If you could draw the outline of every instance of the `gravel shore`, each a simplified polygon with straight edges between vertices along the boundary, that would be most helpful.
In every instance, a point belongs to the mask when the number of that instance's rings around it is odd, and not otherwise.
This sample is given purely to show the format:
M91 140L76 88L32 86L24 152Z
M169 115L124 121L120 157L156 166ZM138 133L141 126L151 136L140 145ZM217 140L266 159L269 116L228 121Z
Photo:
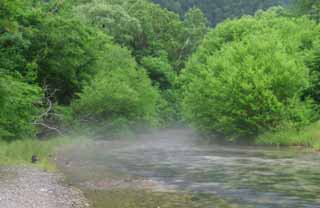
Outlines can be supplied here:
M60 182L63 177L61 174L44 172L36 168L28 167L0 167L0 208L88 208L89 204L83 195L81 191L75 188L65 186Z

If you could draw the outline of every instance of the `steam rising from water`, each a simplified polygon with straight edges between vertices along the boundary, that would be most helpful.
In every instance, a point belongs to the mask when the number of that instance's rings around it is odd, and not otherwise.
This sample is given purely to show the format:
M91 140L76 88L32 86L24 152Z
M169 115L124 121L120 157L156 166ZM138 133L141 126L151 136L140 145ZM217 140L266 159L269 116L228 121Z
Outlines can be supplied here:
M287 149L258 148L254 147L210 145L204 143L190 130L173 129L149 134L140 135L135 139L126 139L107 141L97 141L84 145L76 146L64 152L59 161L62 168L69 177L70 181L84 189L97 190L134 189L169 192L200 194L198 207L210 207L207 202L213 199L204 196L216 196L241 207L251 206L260 208L301 207L320 207L320 155Z

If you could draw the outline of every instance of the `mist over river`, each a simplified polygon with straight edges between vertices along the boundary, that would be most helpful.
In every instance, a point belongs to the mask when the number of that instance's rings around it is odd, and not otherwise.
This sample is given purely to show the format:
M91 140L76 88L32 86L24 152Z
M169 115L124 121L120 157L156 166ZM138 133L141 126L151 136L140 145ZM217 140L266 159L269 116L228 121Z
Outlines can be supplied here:
M320 154L299 149L255 147L208 144L204 142L190 130L180 129L173 129L142 135L132 139L108 140L104 141L100 140L66 148L58 157L58 164L60 168L67 176L67 182L83 190L94 207L101 208L174 208L178 207L191 208L231 207L282 208L320 208Z

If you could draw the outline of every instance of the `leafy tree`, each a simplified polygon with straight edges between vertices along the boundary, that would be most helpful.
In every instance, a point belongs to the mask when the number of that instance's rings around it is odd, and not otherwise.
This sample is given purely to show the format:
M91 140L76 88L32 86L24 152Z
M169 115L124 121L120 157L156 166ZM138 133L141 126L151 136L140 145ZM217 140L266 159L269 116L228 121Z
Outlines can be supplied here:
M185 65L184 64L191 54L195 52L196 49L204 38L204 37L208 31L209 26L209 22L200 9L194 8L192 8L185 14L183 23L184 25L184 34L183 38L182 47L180 50L176 65L179 67L177 68L181 68Z
M46 11L42 4L34 6L29 1L29 4L22 4L21 2L7 7L9 12L7 17L15 25L16 30L4 29L4 33L0 33L0 68L11 74L21 74L24 80L47 88L46 93L51 94L55 92L56 101L61 104L69 104L75 93L81 90L83 81L87 80L90 74L94 74L95 66L95 61L100 49L100 45L105 41L109 41L109 37L104 39L97 36L97 32L87 25L81 24L78 20L66 18Z
M105 36L101 40L97 32L75 20L57 16L45 18L42 22L37 33L33 35L31 39L32 45L30 49L31 51L30 55L34 57L34 66L37 72L37 80L39 84L47 87L50 93L54 92L55 96L60 104L69 104L75 93L81 90L83 82L89 79L89 76L95 73L95 66L97 57L100 50L100 45L109 39Z
M200 9L204 12L206 16L210 21L212 26L214 26L223 21L229 18L237 18L243 15L247 15L254 14L258 10L263 9L267 9L273 6L287 4L291 1L289 0L152 0L155 2L170 10L178 13L182 16L191 8L195 7Z
M160 89L171 89L175 81L177 75L172 68L172 67L169 63L168 59L165 53L165 51L162 56L157 57L153 57L149 56L150 57L145 57L141 60L141 64L146 70L150 78L153 82L154 86L159 87L160 87Z
M146 70L147 74L152 81L153 86L160 89L163 95L158 103L163 107L157 108L169 112L173 112L175 108L172 97L167 94L173 95L172 89L177 75L181 68L184 66L185 62L195 50L202 40L208 28L208 22L202 12L198 9L191 9L182 22L178 15L146 0L132 0L128 1L110 0L95 0L84 3L79 1L75 5L72 11L86 23L96 27L108 34L112 36L115 42L130 49L138 64ZM164 113L159 114L164 115Z
M37 11L33 12L25 11L25 13L22 9L28 6L24 1L17 1L4 1L0 3L0 7L3 12L0 22L0 69L4 70L8 73L20 73L28 78L28 74L32 74L31 69L31 63L33 62L26 57L26 52L29 48L31 44L29 38L28 40L27 34L30 34L37 30L34 26L33 28L32 25L36 24L39 14Z
M26 138L34 136L36 132L36 128L33 122L37 120L40 113L37 104L39 107L41 103L42 93L39 87L33 85L27 84L16 78L6 75L1 74L0 79L0 108L1 106L0 115L0 139L4 139L8 140Z
M108 45L109 53L102 56L100 60L99 71L90 82L88 82L81 93L79 93L79 99L73 103L73 108L76 114L80 119L84 119L101 126L110 130L125 126L131 126L136 123L140 124L142 123L152 125L157 125L157 115L156 104L158 97L158 93L156 89L151 86L151 83L144 70L138 69L136 63L127 50L115 45Z
M150 56L156 56L160 55L158 51L166 51L168 55L169 61L174 65L175 60L177 60L178 56L177 52L181 46L181 36L183 33L183 25L179 18L179 16L174 13L168 11L155 4L149 3L145 1L136 0L134 3L126 5L128 11L130 15L138 19L140 22L143 32L136 37L134 45L134 54L140 61L139 57Z
M304 96L307 97L311 97L317 102L318 106L320 102L320 42L318 37L314 47L313 50L311 50L306 59L306 63L309 68L310 69L312 74L313 74L312 85L306 92Z
M95 1L85 4L81 4L77 7L75 7L74 11L83 21L96 26L110 35L114 38L116 42L124 46L128 46L130 48L133 46L135 37L142 32L142 29L139 20L134 17L130 16L126 10L121 6L117 4L109 4L104 1L100 0L101 1Z
M203 132L209 133L214 132L233 137L241 137L254 136L265 131L277 129L284 125L303 126L312 120L313 109L308 99L301 101L303 94L311 85L311 77L310 72L305 63L305 57L314 46L314 39L319 31L319 27L311 21L305 18L293 19L281 16L281 10L276 9L267 12L259 13L254 17L244 17L239 20L228 21L220 25L214 30L209 33L200 48L189 62L180 79L184 86L182 100L183 111L186 119Z
M298 14L299 15L307 15L318 22L320 21L320 2L317 0L295 0L295 8L294 12Z
M0 33L3 33L9 30L13 27L12 17L12 13L13 13L15 9L13 3L7 0L4 0L0 2Z
M76 15L81 17L84 21L101 29L113 37L116 42L123 46L125 46L131 50L138 63L140 63L144 57L161 57L164 51L167 53L168 59L173 69L177 71L183 66L184 62L198 44L203 37L207 29L206 25L207 23L205 18L201 11L196 9L190 11L186 18L185 23L180 20L178 15L160 7L160 6L144 0L119 1L115 0L95 0L85 4L77 3L74 9Z

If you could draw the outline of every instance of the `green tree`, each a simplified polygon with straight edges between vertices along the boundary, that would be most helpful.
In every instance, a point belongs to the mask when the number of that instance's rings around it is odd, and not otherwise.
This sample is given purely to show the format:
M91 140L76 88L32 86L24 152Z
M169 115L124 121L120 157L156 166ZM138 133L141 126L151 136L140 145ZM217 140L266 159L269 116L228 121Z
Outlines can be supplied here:
M99 58L99 71L90 82L86 84L82 92L78 94L79 98L72 105L76 115L81 120L85 120L111 131L112 130L122 127L129 127L135 124L140 124L157 125L157 113L156 104L159 95L156 89L152 87L151 83L144 70L138 69L136 63L127 50L115 45L108 45L109 52Z
M180 79L184 85L182 100L183 111L186 119L203 132L208 133L214 132L233 137L250 137L266 131L277 129L284 125L302 126L313 120L313 109L308 99L300 100L304 93L311 85L311 73L305 63L305 58L312 48L320 28L313 22L305 18L291 19L280 15L281 11L277 9L262 13L258 13L255 17L244 17L238 20L228 21L220 25L214 30L209 33L200 48L189 62Z
M6 75L1 74L0 79L0 108L1 106L0 114L0 139L12 140L15 139L21 139L35 136L36 132L36 126L34 123L38 118L40 114L39 106L41 106L42 90L38 87L33 85L27 84L16 78Z
M27 4L22 4L24 1L15 4L6 7L8 11L7 18L15 25L14 29L4 29L0 36L0 68L8 74L21 74L24 80L45 87L47 94L55 94L56 101L61 104L69 104L75 93L81 91L82 83L88 79L90 75L95 74L95 61L100 50L100 46L110 38L98 37L98 33L91 27L86 25L75 19L69 18L48 12L45 6L38 2L34 6L31 1Z
M84 4L78 4L75 8L76 14L84 19L88 23L97 26L108 34L112 36L117 43L128 48L133 51L133 54L139 64L144 57L157 57L162 55L163 51L167 53L169 62L176 71L176 62L179 58L185 39L184 35L186 31L183 24L178 15L160 7L160 6L144 0L119 1L103 0L97 0Z
M176 108L171 95L175 94L172 90L175 84L175 80L177 75L187 59L200 43L207 31L208 25L207 21L202 12L197 9L191 9L182 22L178 15L146 0L132 0L128 1L112 0L96 0L85 3L78 2L72 10L86 23L96 27L113 37L114 41L122 46L126 47L131 51L139 66L144 68L152 82L153 86L163 91L161 98L157 103L163 107L158 107L158 112L161 109L167 112L173 112ZM164 115L164 113L159 114Z
M309 68L310 69L313 76L312 82L312 86L306 91L305 96L306 97L312 97L317 103L318 105L320 102L320 43L319 38L316 39L318 39L313 48L313 50L311 50L306 59L306 63Z
M294 12L298 14L299 15L307 15L311 18L317 21L318 23L320 20L320 2L316 0L296 0L294 1L295 5L294 9L295 8Z
M26 51L30 52L29 48L31 44L28 36L38 30L33 26L37 24L39 16L39 12L37 11L32 12L28 11L23 11L23 8L28 8L29 5L25 3L27 1L2 1L0 4L0 8L2 12L0 14L2 16L0 22L0 68L2 71L6 70L6 73L19 73L27 77L26 78L34 79L34 77L27 76L33 74L31 67L32 60L29 60Z
M88 80L90 75L92 75L96 72L95 67L97 57L100 51L100 45L103 45L105 41L109 41L107 36L101 37L96 31L74 19L67 19L64 17L54 16L45 18L41 23L38 32L31 37L31 43L29 55L30 56L34 57L34 66L37 72L37 80L39 84L47 87L50 93L54 92L57 101L61 104L69 104L71 101L75 93L81 90L83 82Z
M262 9L263 10L267 9L273 6L288 4L291 0L152 0L155 2L170 10L178 13L182 16L191 8L195 7L201 9L209 20L212 26L214 26L222 22L227 19L237 18L246 15L252 15L257 11Z
M171 65L169 63L166 53L164 52L162 56L156 57L150 57L152 56L145 57L141 60L141 64L146 70L150 78L153 82L154 86L158 87L163 90L172 88L173 85L175 81L177 75L175 71L173 70Z
M96 26L110 35L114 38L116 42L122 45L130 48L134 45L134 41L135 37L139 35L142 31L142 29L139 20L134 17L130 16L126 10L121 6L117 4L110 4L103 0L99 0L84 4L81 4L77 7L75 7L74 12L85 22Z
M209 27L209 23L207 19L204 15L201 10L196 8L192 8L185 14L183 23L184 25L184 31L182 46L180 50L176 65L178 69L183 68L186 61L195 51L196 49L204 38L204 37L208 31Z

